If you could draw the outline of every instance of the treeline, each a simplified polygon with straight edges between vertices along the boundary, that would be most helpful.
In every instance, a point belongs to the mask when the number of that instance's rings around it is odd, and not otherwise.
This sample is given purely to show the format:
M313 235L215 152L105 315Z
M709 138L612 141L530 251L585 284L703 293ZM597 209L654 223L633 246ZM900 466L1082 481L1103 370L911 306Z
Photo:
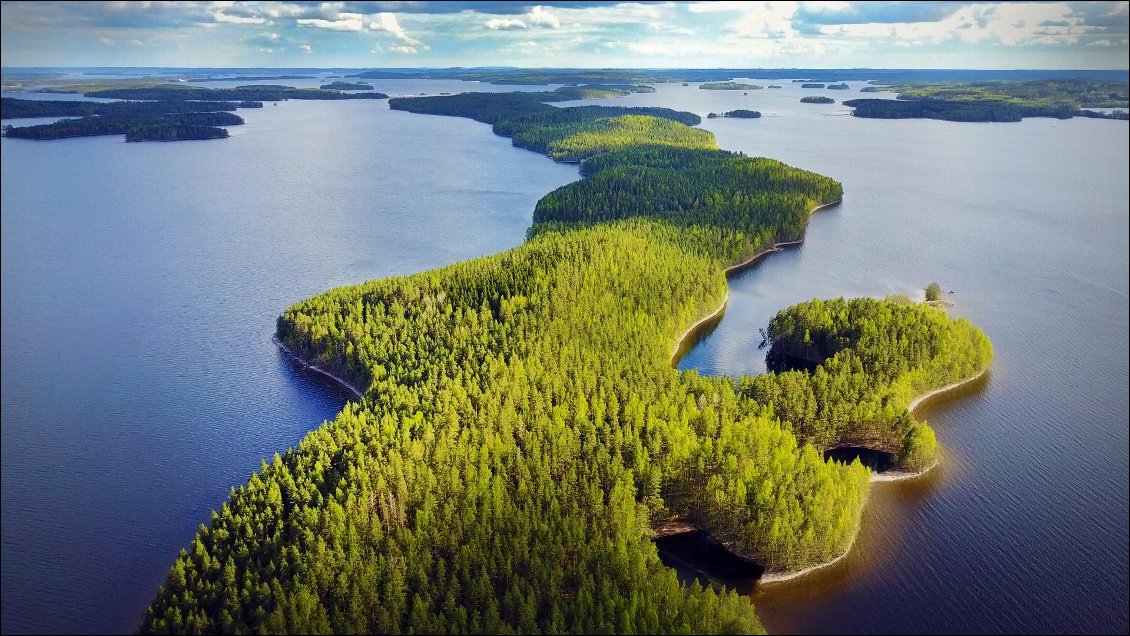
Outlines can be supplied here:
M758 111L743 109L735 109L737 110L727 111L720 114L716 113L712 113L708 114L708 118L730 117L737 118L760 118L762 114Z
M225 112L215 112L199 113L193 112L155 116L126 117L110 116L94 116L62 120L49 124L21 127L5 127L5 133L7 137L43 140L88 136L113 135L126 135L126 141L169 141L226 138L229 132L219 126L243 125L244 120L236 114Z
M733 82L706 82L699 85L699 89L710 90L757 90L765 88L761 85Z
M825 88L825 84L817 83L802 83L801 88L811 88L809 89L818 88Z
M534 212L534 226L591 224L639 216L655 218L690 230L707 248L688 244L687 249L715 258L720 265L743 261L776 242L796 240L802 234L810 211L815 205L842 199L842 188L837 181L772 160L716 150L700 150L654 145L640 145L595 156L582 162L581 171L587 178L559 188L539 201ZM712 237L704 241L705 233Z
M829 84L825 87L830 90L847 90L851 87L846 83L838 83L836 84Z
M832 98L824 96L805 96L800 99L800 103L823 104L834 104L835 100Z
M511 136L519 131L538 126L549 127L623 115L650 115L674 120L689 125L698 125L702 118L692 113L657 107L582 106L567 108L554 107L548 103L593 98L592 92L600 93L597 97L623 96L628 93L604 88L576 87L562 87L554 91L497 93L466 93L437 97L405 97L389 99L390 109L416 113L464 117L494 125L496 134Z
M278 321L277 336L293 352L361 388L366 395L238 487L179 556L146 616L141 632L743 633L761 631L748 599L727 591L680 586L674 572L662 566L649 535L652 521L686 517L737 551L779 572L818 563L846 551L857 530L870 479L865 467L825 462L816 446L801 443L786 423L728 378L705 378L671 368L672 348L684 327L717 307L727 292L722 267L774 239L778 216L798 232L811 206L840 198L839 183L776 162L724 153L671 120L631 115L562 124L553 141L573 140L587 178L550 194L538 207L537 235L513 250L420 274L336 289L288 308ZM462 106L464 116L502 123L507 105L524 99L470 97L460 101L437 97L433 112ZM775 197L786 208L743 217L744 198ZM640 144L655 132L701 143L702 149ZM634 139L630 146L609 145L608 135ZM407 109L429 110L418 100L400 103ZM529 134L539 127L513 126L514 134ZM578 213L572 202L589 204L590 212Z
M943 310L925 304L889 302L866 298L817 300L784 309L771 321L767 333L772 347L770 355L784 362L785 370L740 380L740 392L776 413L783 425L802 441L823 449L846 443L892 452L904 468L919 469L936 459L923 445L923 440L935 438L924 423L917 423L905 410L914 397L931 389L966 379L985 369L992 360L992 347L987 337L964 319L950 320ZM815 371L787 370L790 359L803 368L815 364ZM936 452L936 441L927 445Z
M231 88L208 88L176 85L127 88L116 88L91 91L83 94L88 97L134 100L180 101L187 100L238 101L281 101L290 99L311 100L373 99L386 99L387 95L375 92L347 93L338 91L275 85L250 85Z
M98 115L105 116L137 116L160 115L177 113L234 111L238 108L261 107L261 103L242 103L211 101L142 101L108 102L37 100L28 100L12 98L0 98L0 118L7 119L50 117L77 117Z
M341 81L335 81L330 83L321 85L319 89L324 90L353 91L370 91L374 89L372 85L364 83L353 83Z
M922 100L854 99L844 101L843 104L854 108L852 114L857 117L890 119L923 118L965 122L1019 122L1025 117L1052 117L1060 119L1070 119L1077 111L1071 104L1027 104L996 100L958 101L934 99Z

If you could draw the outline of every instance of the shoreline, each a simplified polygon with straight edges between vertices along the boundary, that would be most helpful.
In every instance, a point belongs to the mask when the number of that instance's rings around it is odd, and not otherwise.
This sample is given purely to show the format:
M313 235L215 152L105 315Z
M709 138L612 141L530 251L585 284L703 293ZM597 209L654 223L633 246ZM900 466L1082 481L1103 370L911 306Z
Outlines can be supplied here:
M795 572L768 574L758 580L758 587L762 584L773 584L793 580L810 573L833 565L850 554L854 546L858 533L858 528L855 535L852 539L847 548L842 554L824 563L815 565ZM884 473L872 473L868 483L888 483L908 480L920 477L925 475L940 465L940 459L936 459L933 463L920 471L913 472L901 471L887 471L889 476ZM907 408L908 413L929 398L952 390L972 382L983 376L988 370L987 366L976 374L954 383L928 391L915 397Z
M687 338L695 332L699 327L724 313L730 296L728 277L730 273L751 266L759 260L769 255L787 248L803 244L808 222L806 219L805 228L799 239L774 243L771 247L758 251L753 255L745 260L723 269L723 273L727 278L726 292L722 302L717 308L692 324L677 337L672 354L671 366L676 366L680 358L680 354ZM814 207L809 213L809 219L817 212L827 208L836 206L842 203L842 198Z
M952 390L981 378L989 370L987 366L972 376L916 396L907 406L907 412L913 412L921 403L934 396Z
M271 339L273 343L289 356L304 366L304 368L312 370L325 376L333 380L342 387L353 393L355 397L359 400L363 399L364 394L351 384L339 376L327 370L308 362L288 347L274 334Z

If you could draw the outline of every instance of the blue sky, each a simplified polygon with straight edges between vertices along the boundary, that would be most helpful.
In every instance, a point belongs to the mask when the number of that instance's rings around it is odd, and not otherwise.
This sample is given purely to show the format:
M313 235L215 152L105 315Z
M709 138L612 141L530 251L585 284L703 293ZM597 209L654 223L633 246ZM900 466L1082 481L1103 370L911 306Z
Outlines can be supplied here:
M540 2L374 2L3 2L0 53L2 66L414 67L425 66L628 67L808 67L1126 69L1128 64L1128 2L1023 2L1009 3L925 2Z

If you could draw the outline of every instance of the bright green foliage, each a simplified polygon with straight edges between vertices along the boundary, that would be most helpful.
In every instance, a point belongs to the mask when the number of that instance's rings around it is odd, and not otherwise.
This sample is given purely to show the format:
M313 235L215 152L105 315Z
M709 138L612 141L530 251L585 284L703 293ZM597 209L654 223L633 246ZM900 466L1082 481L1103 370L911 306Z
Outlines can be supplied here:
M941 297L942 290L938 283L933 282L925 289L925 294L926 300L931 302L939 300Z
M992 347L987 337L965 319L950 320L943 310L918 303L902 304L866 298L815 300L782 310L769 324L768 335L775 353L818 364L814 372L788 371L741 379L741 393L770 408L799 439L824 449L844 442L897 453L912 422L905 410L916 395L971 377L986 368L992 360Z
M646 144L683 148L706 149L717 149L712 133L684 125L664 118L639 115L626 115L617 117L597 119L590 122L560 127L545 127L533 128L514 135L514 145L530 148L546 147L551 158L561 161L576 161L606 151Z
M684 588L660 562L649 534L653 520L684 516L734 549L779 571L802 567L839 555L851 545L867 495L868 471L860 464L829 463L728 378L705 378L671 369L672 349L684 327L717 307L726 294L723 266L775 238L779 216L765 207L736 205L759 213L726 215L725 198L772 195L797 208L779 214L794 231L811 206L839 196L839 183L774 162L707 150L652 145L599 154L584 164L596 198L619 190L619 174L638 167L685 180L655 199L654 213L640 213L624 198L577 216L562 202L577 193L554 193L540 209L537 235L508 252L415 275L336 289L288 308L278 323L278 337L292 350L363 389L365 396L256 474L232 496L178 559L148 613L141 631L314 632L746 633L762 631L747 598L694 585ZM631 116L569 125L546 149L586 155L646 131L714 147L707 133L683 131L671 120ZM464 114L500 121L499 101L474 99L483 109Z
M922 471L937 461L940 451L934 431L923 421L922 423L912 423L907 429L896 457L900 466L909 471Z

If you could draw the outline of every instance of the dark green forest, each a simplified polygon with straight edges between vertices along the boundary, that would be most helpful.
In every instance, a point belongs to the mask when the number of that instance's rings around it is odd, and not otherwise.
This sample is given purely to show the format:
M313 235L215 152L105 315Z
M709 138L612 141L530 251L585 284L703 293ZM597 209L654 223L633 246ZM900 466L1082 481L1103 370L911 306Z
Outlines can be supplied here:
M757 90L765 88L761 85L736 82L706 82L699 85L699 89L710 90Z
M0 118L7 119L50 117L77 117L98 115L107 116L141 116L196 112L234 111L238 108L262 106L260 102L253 105L231 102L185 101L141 101L107 102L39 100L28 100L12 98L1 98L0 103Z
M126 135L126 141L168 141L228 138L228 131L218 126L242 125L244 121L240 116L227 112L190 112L153 116L90 116L73 119L65 119L54 123L31 126L6 128L5 133L7 137L43 140L88 136L113 135Z
M802 83L800 88L825 88L825 84L819 83Z
M146 616L141 632L310 633L342 632L417 633L760 633L750 600L731 591L683 585L659 560L651 535L652 524L683 518L772 571L787 571L826 561L851 547L867 499L869 471L858 463L824 462L822 449L863 429L837 418L855 405L836 402L809 420L786 419L809 412L747 379L709 378L672 369L672 356L687 326L717 310L727 296L724 268L800 235L811 209L842 198L837 181L771 160L718 151L711 135L669 118L588 108L583 114L548 115L518 93L392 100L392 108L475 118L553 157L580 161L584 179L554 191L539 202L528 242L500 254L417 274L335 289L288 308L278 320L277 339L302 359L341 376L365 395L238 487L178 557ZM791 308L770 326L774 347L821 359L832 382L803 384L835 401L864 396L877 405L866 426L904 432L906 466L920 466L936 454L931 431L905 411L909 392L938 386L988 364L988 340L969 324L882 301L834 301Z
M743 109L736 109L731 111L727 111L720 114L716 113L709 113L708 118L728 117L735 118L760 118L762 114L758 111Z
M346 82L338 80L327 84L320 85L320 90L357 91L371 91L374 87L370 84L358 82L354 83Z
M800 100L801 103L821 104L834 104L835 100L829 97L812 95L803 97Z
M1025 117L1047 117L1067 119L1077 116L1094 116L1080 109L1086 107L1127 107L1130 103L1127 83L1086 79L1060 79L1033 81L1005 81L954 83L900 82L888 86L863 88L864 92L890 91L898 93L897 100L860 99L845 101L845 105L854 107L853 116L891 119L912 118L926 118L952 121L1015 122Z

